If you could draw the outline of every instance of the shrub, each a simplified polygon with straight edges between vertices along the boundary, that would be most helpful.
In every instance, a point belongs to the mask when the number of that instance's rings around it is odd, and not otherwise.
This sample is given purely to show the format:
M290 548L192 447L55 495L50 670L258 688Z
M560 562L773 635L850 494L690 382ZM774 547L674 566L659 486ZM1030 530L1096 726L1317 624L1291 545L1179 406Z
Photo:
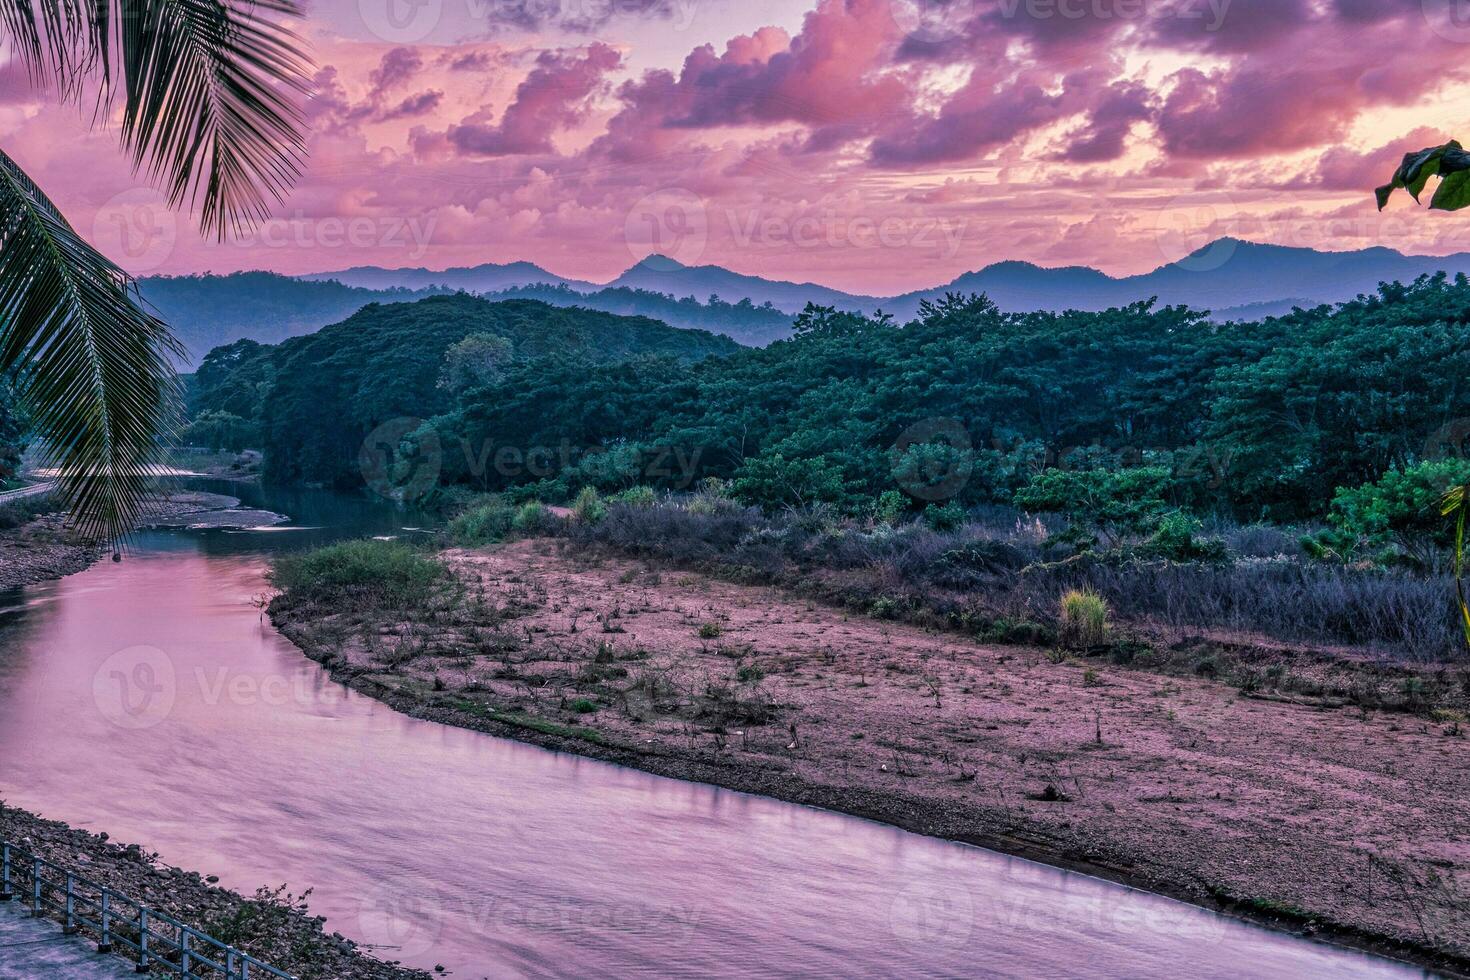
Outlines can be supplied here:
M608 498L608 503L620 503L632 507L652 507L657 501L657 496L652 487L641 485L620 492Z
M905 495L895 490L887 490L880 494L875 500L873 509L874 519L882 524L895 525L903 518L908 509L909 502Z
M1470 460L1450 459L1429 461L1407 469L1388 470L1379 480L1353 488L1340 488L1334 497L1328 519L1338 538L1324 536L1323 544L1340 553L1349 551L1355 546L1380 551L1392 546L1413 564L1426 567L1434 564L1437 551L1448 547L1453 539L1453 524L1441 515L1440 500L1450 487L1470 482Z
M1109 608L1105 600L1093 590L1073 590L1067 592L1062 598L1060 608L1060 634L1063 644L1073 649L1088 649L1101 645L1106 639Z
M718 638L721 634L721 628L716 623L703 623L698 628L698 636L703 639L713 639Z
M555 528L557 522L554 516L545 505L538 501L530 501L523 504L516 510L512 520L512 529L519 533L531 536L545 533Z
M1208 561L1213 562L1226 560L1227 555L1224 543L1217 539L1202 540L1194 536L1201 526L1199 521L1178 511L1164 515L1152 537L1138 551L1145 556L1180 562Z
M516 512L506 501L499 497L492 497L487 501L455 517L448 526L448 534L453 543L462 547L480 547L501 541L511 531Z
M447 573L444 567L407 544L394 541L357 540L337 543L304 554L277 557L270 574L270 582L290 599L324 603L342 607L388 606L396 608L418 607L428 603Z
M573 502L572 510L578 520L585 524L596 524L606 516L607 508L596 488L589 486L582 488Z
M944 505L931 504L924 510L924 518L931 528L937 531L949 531L959 527L964 523L965 517L964 507L952 502Z
M57 511L61 507L51 494L45 493L25 498L0 507L0 530L9 530L25 525L43 515Z
M1015 493L1015 504L1032 512L1057 513L1066 516L1073 525L1074 535L1084 531L1104 535L1115 541L1120 534L1150 531L1167 509L1164 498L1171 480L1170 470L1160 467L1142 467L1122 470L1089 469L1085 470L1048 469L1036 474L1027 485Z

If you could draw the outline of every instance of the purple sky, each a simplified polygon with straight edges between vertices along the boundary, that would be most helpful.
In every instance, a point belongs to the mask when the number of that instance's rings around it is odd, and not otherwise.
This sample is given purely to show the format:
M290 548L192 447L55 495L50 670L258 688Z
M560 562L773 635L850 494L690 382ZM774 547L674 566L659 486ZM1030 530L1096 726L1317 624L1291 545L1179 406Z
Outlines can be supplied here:
M307 113L311 129L309 169L274 221L236 242L208 243L126 167L112 130L88 132L89 114L28 89L12 70L0 97L4 144L108 255L140 274L267 268L296 273L368 264L436 267L527 259L569 276L605 281L654 249L684 260L875 294L931 285L997 260L1092 265L1116 274L1148 270L1222 235L1337 250L1381 244L1411 252L1470 251L1470 218L1413 210L1406 198L1379 216L1370 197L1405 151L1469 131L1470 18L1457 21L1455 0L676 0L330 0L311 4L300 27L320 68Z

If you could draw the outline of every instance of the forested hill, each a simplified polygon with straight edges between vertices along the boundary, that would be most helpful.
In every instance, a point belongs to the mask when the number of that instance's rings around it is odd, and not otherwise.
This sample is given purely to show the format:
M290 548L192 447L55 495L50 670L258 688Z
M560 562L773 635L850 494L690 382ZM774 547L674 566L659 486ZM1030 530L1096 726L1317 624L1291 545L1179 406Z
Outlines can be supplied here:
M338 282L309 282L270 272L241 272L228 275L159 276L142 278L138 287L143 298L170 327L188 350L188 364L197 364L209 350L245 337L268 344L310 332L343 319L370 303L408 301L448 291L440 287L420 290L397 289L376 291L346 286Z
M578 306L622 315L651 317L677 327L712 331L729 337L746 346L761 346L791 336L794 316L768 302L758 305L747 299L728 302L713 294L704 303L690 294L678 299L673 295L626 287L608 288L583 293L564 285L537 284L518 287L485 295L490 299L526 298L539 300L559 306Z
M270 347L246 339L209 352L192 382L190 400L198 424L242 427L241 439L268 447L267 477L284 482L360 483L358 453L365 436L378 424L398 418L429 418L450 408L462 390L492 382L518 363L553 359L562 364L594 364L653 356L669 364L689 363L714 355L727 355L741 349L733 340L706 332L675 328L649 318L621 316L524 300L494 302L461 293L406 303L369 305L344 321Z
M438 283L410 288L371 288L324 279L307 280L266 272L243 272L226 275L159 276L140 279L139 287L144 300L168 323L189 351L184 367L197 366L206 352L244 338L269 345L342 321L371 303L397 303L460 291ZM484 295L491 300L536 299L558 306L576 306L629 316L649 316L675 326L724 334L744 344L761 345L790 335L792 314L746 301L725 302L714 296L705 301L630 289L595 289L583 293L566 284L527 284Z

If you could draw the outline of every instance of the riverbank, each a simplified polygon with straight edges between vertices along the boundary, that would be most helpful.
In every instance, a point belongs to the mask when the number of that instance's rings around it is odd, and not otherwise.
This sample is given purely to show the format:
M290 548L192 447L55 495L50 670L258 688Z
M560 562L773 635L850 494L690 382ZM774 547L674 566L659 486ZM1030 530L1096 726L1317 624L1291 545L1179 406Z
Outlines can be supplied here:
M617 559L579 560L550 540L534 540L486 552L449 551L442 558L464 587L461 600L415 615L277 598L270 613L284 633L339 680L406 713L683 778L836 810L1080 870L1302 932L1464 972L1470 954L1470 860L1466 742L1458 727L1394 713L1256 699L1211 678L1175 677L1069 659L1047 649L985 646L961 637L847 614L778 592Z
M308 914L303 897L264 890L251 899L211 883L198 873L170 867L138 844L125 845L0 803L0 837L229 943L303 980L424 980L431 974L378 960L341 935L325 933L321 919Z
M0 529L0 592L59 578L82 571L110 553L105 547L79 541L67 532L63 513L55 512L49 498L32 498L12 505L11 527ZM178 492L150 499L138 528L258 527L278 523L287 519L269 512L240 507L240 500L226 495L196 492Z

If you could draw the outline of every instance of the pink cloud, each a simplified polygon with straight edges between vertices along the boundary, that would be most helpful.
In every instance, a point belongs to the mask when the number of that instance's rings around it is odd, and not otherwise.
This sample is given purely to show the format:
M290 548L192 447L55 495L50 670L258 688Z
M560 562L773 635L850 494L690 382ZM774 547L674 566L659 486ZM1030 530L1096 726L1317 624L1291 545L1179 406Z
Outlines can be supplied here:
M489 156L547 153L552 151L551 138L554 132L568 128L583 119L588 111L587 100L603 83L605 75L621 66L621 56L614 48L599 42L591 45L581 55L567 55L560 52L543 52L498 123L487 124L482 115L448 129L448 143L463 154Z

